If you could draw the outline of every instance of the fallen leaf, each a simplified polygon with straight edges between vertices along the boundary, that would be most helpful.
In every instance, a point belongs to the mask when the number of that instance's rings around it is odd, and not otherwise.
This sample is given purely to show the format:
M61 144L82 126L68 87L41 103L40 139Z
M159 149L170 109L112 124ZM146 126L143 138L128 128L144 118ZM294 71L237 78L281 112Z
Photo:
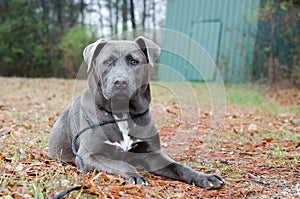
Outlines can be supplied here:
M88 182L84 184L84 188L85 187L89 188L87 189L89 193L94 194L98 194L98 191L96 186L92 180L89 180Z
M34 159L36 157L31 153L29 153L29 157L30 159Z
M239 131L235 128L234 127L233 132L237 134L238 132Z
M256 124L250 124L248 128L248 131L253 132L253 131L257 131L258 127Z
M176 128L179 128L181 125L181 123L178 123L172 127Z
M270 138L263 138L262 140L267 142L271 142L275 139L272 137L268 137Z
M300 145L300 137L297 138L298 142L296 146L297 149Z
M6 158L0 151L0 160L5 160Z
M11 131L10 129L2 129L0 132L0 136L3 136L8 135L12 132Z
M5 105L0 105L0 110L8 110L8 107Z
M170 114L178 116L177 115L179 114L174 111L167 108L166 107L165 111Z
M14 199L27 199L27 197L25 197L18 193L16 193L12 195Z
M125 186L116 186L112 187L111 191L116 192L128 190L136 188L139 188L141 186L139 185L129 185Z
M102 173L101 172L100 177L107 181L110 181L111 179L106 173Z

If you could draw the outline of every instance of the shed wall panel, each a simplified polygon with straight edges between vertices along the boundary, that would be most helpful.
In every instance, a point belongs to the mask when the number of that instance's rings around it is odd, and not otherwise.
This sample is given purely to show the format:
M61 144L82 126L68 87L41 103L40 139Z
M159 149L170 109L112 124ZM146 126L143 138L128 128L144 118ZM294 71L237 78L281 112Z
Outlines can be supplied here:
M168 0L167 9L166 28L178 31L199 43L206 50L218 67L222 74L224 80L235 83L247 80L247 73L252 64L253 54L257 25L257 18L260 0L186 0ZM170 52L164 52L164 43L163 41L160 63L172 67L184 76L187 80L194 81L201 81L210 79L202 76L210 77L212 71L205 68L210 64L204 63L200 60L196 61L199 66L192 66L188 57L183 58L179 55L175 55ZM191 42L174 41L173 45L168 44L168 47L181 48L193 54ZM159 69L158 74L159 80L166 81L173 80L168 73ZM197 72L200 67L200 76ZM212 24L219 22L220 25ZM213 23L209 25L203 23ZM169 35L164 35L165 39Z

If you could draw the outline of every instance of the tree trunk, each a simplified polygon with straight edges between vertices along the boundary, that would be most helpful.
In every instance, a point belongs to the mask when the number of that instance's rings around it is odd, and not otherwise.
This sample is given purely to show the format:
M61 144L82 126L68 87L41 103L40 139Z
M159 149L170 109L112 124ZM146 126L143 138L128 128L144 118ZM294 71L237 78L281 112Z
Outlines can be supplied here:
M146 8L147 10L147 8L146 4L147 0L143 0L143 6L142 21L142 28L145 28L145 24L147 13Z
M115 18L116 16L115 25L115 34L117 35L118 34L118 30L119 16L119 0L116 0L115 7Z
M43 23L49 19L49 7L48 2L46 5L45 0L40 0L43 12L42 11L42 15L41 19L42 23ZM45 23L46 36L49 32L49 27L48 23Z
M156 3L155 5L155 0L152 0L152 18L153 28L156 28L156 16L155 18L156 14L155 11ZM153 40L156 41L156 31L154 31L153 34Z
M68 27L72 27L76 25L77 25L78 19L78 12L77 5L73 2L75 1L70 1L70 5L68 5L69 9L68 14L69 18L68 16ZM83 24L82 25L83 27Z
M130 12L131 18L132 28L133 30L136 29L135 14L134 13L135 7L134 9L134 4L133 0L130 0Z
M127 22L128 20L128 11L127 0L123 0L122 7L122 20L123 18L122 27L122 31L125 32L128 30Z
M79 10L81 14L81 25L83 28L84 24L84 20L85 16L84 18L84 12L85 4L84 0L81 0L80 3Z
M112 4L112 0L108 0L107 4L106 4L109 14L109 20L108 18L109 25L110 33L112 36L115 32L114 33L113 19L113 15Z
M156 3L155 5L155 0L152 0L152 21L154 29L156 26L156 16L155 18L156 14L155 11Z
M104 32L103 27L104 29L103 19L102 15L100 15L99 20L100 28L99 26L100 30L100 35L103 36L104 34ZM98 5L99 13L101 13L102 6L100 1L99 0Z
M64 31L64 27L62 17L62 4L61 0L56 0L55 4L57 15L57 23L60 29L60 33L62 33L63 35Z

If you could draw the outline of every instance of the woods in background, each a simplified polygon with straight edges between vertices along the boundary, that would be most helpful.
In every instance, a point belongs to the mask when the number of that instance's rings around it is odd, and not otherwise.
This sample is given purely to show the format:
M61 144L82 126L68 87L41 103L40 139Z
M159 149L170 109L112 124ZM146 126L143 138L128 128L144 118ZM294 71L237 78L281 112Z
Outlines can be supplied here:
M164 27L167 0L0 0L0 76L43 77L59 77L74 78L82 62L82 51L86 45L102 37L118 39L131 39L137 36L132 30L142 28L157 28ZM300 56L299 21L299 1L295 0L260 0L259 15L257 24L258 28L257 33L245 32L245 37L255 35L254 62L246 75L250 81L268 82L271 86L276 83L289 82L300 87ZM161 39L152 34L149 39L157 40ZM183 12L177 15L182 16Z
M137 28L154 27L161 27L164 22L164 12L167 0L58 0L1 0L0 7L0 75L5 76L41 77L75 77L77 71L82 61L82 51L85 46L90 43L101 37L114 35Z

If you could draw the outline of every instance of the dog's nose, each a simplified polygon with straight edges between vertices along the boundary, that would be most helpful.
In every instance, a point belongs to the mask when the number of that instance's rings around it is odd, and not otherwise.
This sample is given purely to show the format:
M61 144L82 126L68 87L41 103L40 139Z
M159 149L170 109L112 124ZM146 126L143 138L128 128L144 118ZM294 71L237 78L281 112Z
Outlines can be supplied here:
M128 80L126 80L123 78L118 78L120 79L116 79L114 82L115 87L118 88L126 88L128 85Z

